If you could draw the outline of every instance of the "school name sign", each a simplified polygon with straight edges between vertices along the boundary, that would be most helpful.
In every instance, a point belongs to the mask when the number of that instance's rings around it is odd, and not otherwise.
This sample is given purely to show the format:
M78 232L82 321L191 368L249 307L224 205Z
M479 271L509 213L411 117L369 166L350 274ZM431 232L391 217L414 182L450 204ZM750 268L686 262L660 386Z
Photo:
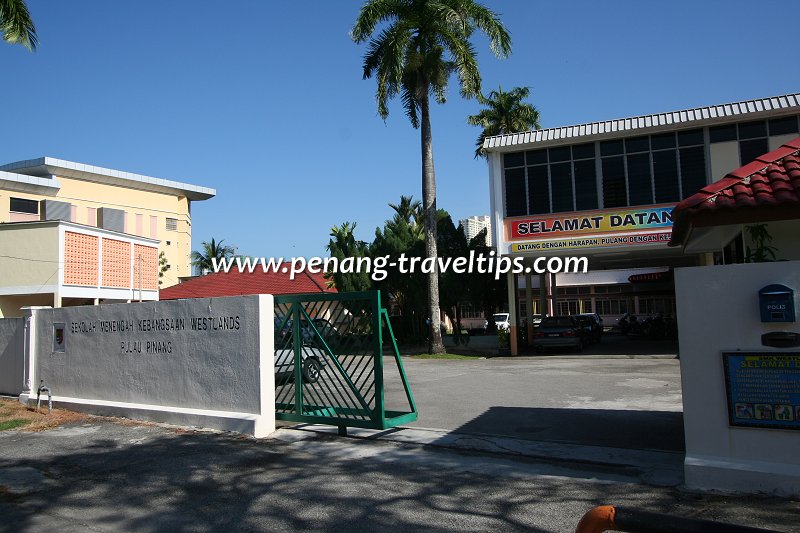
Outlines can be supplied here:
M671 214L674 203L654 206L545 215L541 216L510 218L505 220L505 233L511 252L524 252L559 249L600 249L608 247L635 247L659 244L664 245L669 242L673 223Z

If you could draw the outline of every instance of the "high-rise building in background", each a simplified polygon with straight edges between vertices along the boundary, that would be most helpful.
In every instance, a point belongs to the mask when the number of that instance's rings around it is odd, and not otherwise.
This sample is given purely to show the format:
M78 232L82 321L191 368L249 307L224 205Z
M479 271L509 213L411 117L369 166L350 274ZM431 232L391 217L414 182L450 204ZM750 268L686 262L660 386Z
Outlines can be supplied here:
M463 227L468 241L475 237L479 232L485 228L487 229L487 245L492 246L492 235L490 218L487 214L483 216L472 216L465 219L461 219L459 222Z

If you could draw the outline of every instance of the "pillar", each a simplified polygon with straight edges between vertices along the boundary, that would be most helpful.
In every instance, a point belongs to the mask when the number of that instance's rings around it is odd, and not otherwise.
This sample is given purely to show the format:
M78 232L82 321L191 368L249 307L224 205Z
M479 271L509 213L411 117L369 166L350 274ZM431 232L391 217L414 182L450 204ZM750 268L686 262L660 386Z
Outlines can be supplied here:
M547 279L548 277L546 273L539 273L539 314L543 316L549 314L548 303L548 286Z
M549 315L556 316L558 313L558 295L556 273L550 273L550 292L551 294Z
M533 311L532 288L532 276L528 271L525 275L525 285L526 316L527 330L526 332L529 345L530 346L533 333Z
M516 275L512 272L507 273L508 300L509 304L509 339L511 355L515 356L519 354L517 342L517 327L518 323L517 312L517 307L516 303L517 299L517 292Z

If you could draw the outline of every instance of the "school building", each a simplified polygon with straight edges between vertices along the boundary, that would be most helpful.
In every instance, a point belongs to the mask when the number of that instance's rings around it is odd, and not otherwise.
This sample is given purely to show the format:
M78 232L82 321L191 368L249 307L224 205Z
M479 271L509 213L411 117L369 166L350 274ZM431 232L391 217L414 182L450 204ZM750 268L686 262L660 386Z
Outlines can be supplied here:
M47 157L0 165L0 317L21 316L20 307L42 305L55 307L136 300L158 300L158 288L177 284L180 277L191 276L191 203L215 197L216 190L205 187ZM165 262L158 264L162 251Z
M525 322L530 329L534 314L600 313L608 326L623 314L674 314L676 307L672 268L742 262L749 242L741 224L728 232L723 242L686 249L669 245L673 226L672 209L680 202L738 168L798 137L800 108L800 93L491 137L483 143L488 153L492 238L500 254L524 257L529 267L538 256L586 256L589 260L588 274L509 274L508 284L513 344L517 327Z

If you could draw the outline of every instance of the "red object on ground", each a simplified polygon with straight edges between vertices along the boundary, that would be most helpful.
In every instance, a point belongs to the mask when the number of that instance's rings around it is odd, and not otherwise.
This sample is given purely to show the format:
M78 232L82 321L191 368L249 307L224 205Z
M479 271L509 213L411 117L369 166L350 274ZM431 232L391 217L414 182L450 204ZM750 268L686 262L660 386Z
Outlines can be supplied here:
M606 531L612 531L616 530L615 519L616 510L614 506L597 506L586 512L581 519L574 533L602 533Z

